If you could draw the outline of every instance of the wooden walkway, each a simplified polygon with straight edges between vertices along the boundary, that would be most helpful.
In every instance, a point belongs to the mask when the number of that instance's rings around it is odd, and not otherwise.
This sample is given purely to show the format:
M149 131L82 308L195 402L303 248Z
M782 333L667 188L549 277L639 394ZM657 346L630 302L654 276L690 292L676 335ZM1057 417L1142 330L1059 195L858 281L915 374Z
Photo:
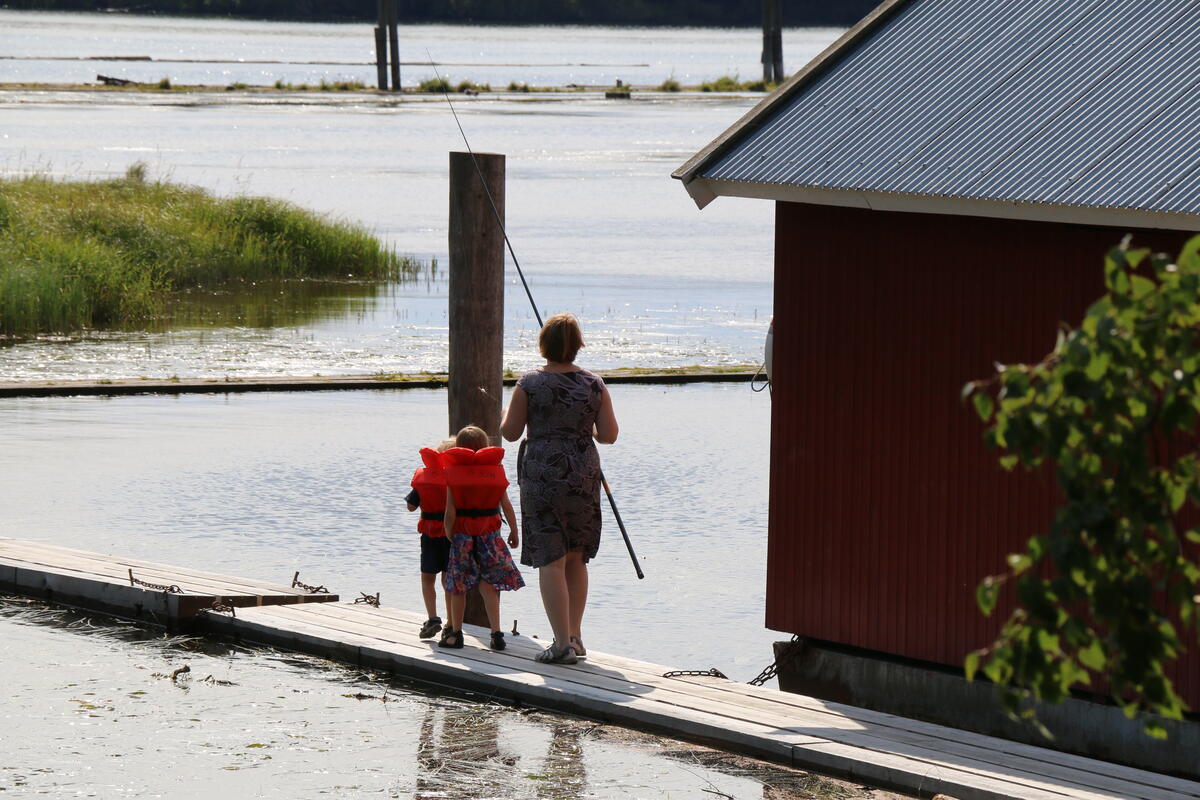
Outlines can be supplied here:
M189 610L198 629L320 656L432 684L470 691L509 702L562 711L691 740L803 768L845 776L876 786L926 796L940 792L962 800L1065 800L1200 800L1198 783L917 721L707 676L662 677L672 668L593 651L578 666L542 665L532 659L544 644L522 636L510 636L508 649L497 654L487 648L487 630L467 626L466 648L442 651L435 642L416 638L423 616L400 610L326 601L336 596L300 594L294 589L147 562L0 538L0 589L162 623L183 598L198 598ZM143 581L179 586L181 596L129 585L127 570ZM237 616L205 609L217 596L237 601Z
M446 388L448 376L421 373L388 375L345 375L302 377L283 376L168 379L133 378L129 379L48 381L0 381L0 397L40 397L94 395L105 396L141 394L209 394L296 391L428 389ZM645 371L624 369L602 370L598 373L610 384L670 384L728 382L748 382L755 377L754 369L728 368L667 369L659 371ZM505 385L515 385L515 377L504 380Z
M169 627L185 624L201 611L213 608L215 602L237 608L283 604L336 602L339 596L332 594L311 594L303 589L164 565L132 558L104 555L45 544L0 537L0 590L125 617L144 620Z

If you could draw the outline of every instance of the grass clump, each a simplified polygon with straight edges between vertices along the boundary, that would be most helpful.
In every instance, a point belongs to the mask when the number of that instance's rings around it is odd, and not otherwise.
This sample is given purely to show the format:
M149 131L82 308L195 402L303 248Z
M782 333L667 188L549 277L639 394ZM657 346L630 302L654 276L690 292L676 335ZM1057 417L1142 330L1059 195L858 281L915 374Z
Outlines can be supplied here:
M524 82L520 83L513 81L508 85L507 90L510 92L519 92L528 93L532 91L532 87L528 83Z
M165 90L169 90L173 89L171 81L168 77L163 77L156 85L158 89Z
M700 91L705 92L734 92L743 90L743 84L734 77L726 75L718 78L712 81L705 82L700 85Z
M322 78L318 87L319 91L359 91L366 88L365 84L360 81L328 81Z
M334 221L279 200L253 197L218 199L201 189L147 180L145 166L136 163L122 179L84 182L57 181L39 176L0 181L0 334L11 335L66 331L160 317L173 291L239 280L348 277L387 279L415 270L416 264L383 247L371 234L344 222Z
M673 78L669 78L663 81L663 83L659 85L658 90L664 92L681 92L681 83Z
M460 93L470 93L491 92L490 84L479 84L468 80L464 80L457 85L456 91Z
M418 87L418 91L432 93L447 93L454 91L454 87L446 79L438 77L426 79L421 81Z

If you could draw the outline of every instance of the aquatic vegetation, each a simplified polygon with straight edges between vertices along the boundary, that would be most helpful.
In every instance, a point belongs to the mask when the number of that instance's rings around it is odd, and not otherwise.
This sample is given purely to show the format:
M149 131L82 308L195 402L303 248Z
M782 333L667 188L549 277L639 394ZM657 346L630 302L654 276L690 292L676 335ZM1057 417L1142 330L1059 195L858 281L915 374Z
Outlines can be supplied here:
M171 81L168 77L164 77L156 84L158 89L168 90L172 89L172 85Z
M711 81L700 84L700 91L705 92L734 92L744 90L744 85L735 77L725 75Z
M522 92L527 93L533 90L528 83L522 82L521 84L514 81L509 83L507 90L511 92Z
M427 93L448 93L452 92L472 94L482 92L491 92L491 84L477 83L466 79L456 85L452 84L445 78L438 77L422 80L415 91ZM510 84L510 90L515 90L511 87L516 84Z
M680 92L682 87L679 82L673 78L669 78L663 81L663 83L659 85L658 90L665 92Z
M417 91L421 92L438 93L446 93L454 91L454 87L446 79L438 77L422 80L419 84Z
M491 92L490 84L479 84L468 80L464 80L457 85L456 91L460 93L466 93Z
M0 334L59 332L161 316L173 292L200 286L218 286L229 281L313 278L391 279L417 271L416 263L386 248L370 233L344 222L332 220L279 200L253 197L218 198L200 189L147 179L145 165L134 164L122 179L81 182L58 181L42 176L0 181Z

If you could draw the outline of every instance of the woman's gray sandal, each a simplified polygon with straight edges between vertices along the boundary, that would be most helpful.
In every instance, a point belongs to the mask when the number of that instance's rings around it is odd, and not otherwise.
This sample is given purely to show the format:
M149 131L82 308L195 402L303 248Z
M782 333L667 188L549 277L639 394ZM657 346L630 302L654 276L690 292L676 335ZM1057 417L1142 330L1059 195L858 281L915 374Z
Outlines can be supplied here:
M553 643L540 653L535 656L535 661L548 664L575 664L578 660L574 649L569 646L560 647Z
M587 652L580 637L576 636L571 636L570 639L571 645L575 652L578 659L585 659L587 656Z

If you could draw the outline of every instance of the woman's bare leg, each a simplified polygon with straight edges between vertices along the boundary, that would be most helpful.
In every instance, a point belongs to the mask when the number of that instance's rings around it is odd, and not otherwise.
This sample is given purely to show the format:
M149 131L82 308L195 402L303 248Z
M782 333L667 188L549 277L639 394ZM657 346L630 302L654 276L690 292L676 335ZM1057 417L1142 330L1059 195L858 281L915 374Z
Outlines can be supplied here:
M547 616L553 630L555 644L560 647L569 646L571 610L566 575L566 556L539 568L539 589Z
M462 631L463 618L465 611L465 604L466 598L465 594L449 594L447 598L448 602L448 623L451 628L456 631Z
M587 566L583 559L582 552L574 551L568 553L565 557L565 579L569 602L568 634L581 639L581 623L587 600L589 580Z

